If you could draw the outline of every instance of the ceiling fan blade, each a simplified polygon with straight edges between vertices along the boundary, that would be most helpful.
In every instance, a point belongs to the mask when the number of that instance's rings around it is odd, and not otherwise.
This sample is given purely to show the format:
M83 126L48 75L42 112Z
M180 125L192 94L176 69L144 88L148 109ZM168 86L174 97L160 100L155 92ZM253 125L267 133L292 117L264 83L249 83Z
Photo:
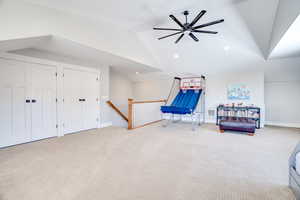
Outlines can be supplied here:
M224 22L224 19L219 20L208 23L204 24L194 27L193 28L193 29L197 29L209 26L217 24Z
M189 33L189 35L194 41L198 42L199 40L193 33Z
M184 25L173 15L169 15L170 18L178 24L181 28L185 29Z
M179 37L175 42L176 45L182 38L185 34L183 32L183 34L179 36Z
M219 33L218 32L212 31L198 30L194 30L191 32L202 33L215 34Z
M174 31L182 31L182 29L178 29L168 28L152 28L155 30L161 30Z
M206 10L202 10L195 18L190 24L189 27L191 27L195 25L199 20L207 11Z
M182 31L178 32L168 35L158 38L159 40L164 39L168 37L170 37L184 32L185 31Z

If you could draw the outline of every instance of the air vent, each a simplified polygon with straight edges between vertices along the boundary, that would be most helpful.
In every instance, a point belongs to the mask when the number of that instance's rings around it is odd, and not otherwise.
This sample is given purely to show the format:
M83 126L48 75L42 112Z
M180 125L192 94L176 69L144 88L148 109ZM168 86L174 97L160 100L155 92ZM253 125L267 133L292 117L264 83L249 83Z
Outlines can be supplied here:
M208 110L208 114L210 117L214 117L215 115L215 110Z

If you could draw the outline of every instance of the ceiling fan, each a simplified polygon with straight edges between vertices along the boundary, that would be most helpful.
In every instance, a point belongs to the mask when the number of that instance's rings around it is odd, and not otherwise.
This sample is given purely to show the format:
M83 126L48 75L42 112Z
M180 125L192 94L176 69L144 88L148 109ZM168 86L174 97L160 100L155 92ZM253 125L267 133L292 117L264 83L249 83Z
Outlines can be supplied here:
M208 23L203 24L196 26L196 24L203 16L207 11L206 10L202 10L195 18L190 24L188 21L188 19L189 11L184 11L183 13L185 16L185 23L181 23L174 15L169 15L169 16L176 24L180 26L181 27L177 29L173 28L152 28L155 30L174 31L176 31L175 33L158 38L159 40L163 39L180 34L181 34L175 42L176 43L178 43L182 38L185 34L186 32L190 32L189 33L188 35L195 41L197 42L200 40L193 34L196 33L215 34L219 33L218 32L212 31L202 30L202 28L210 26L224 22L224 19L219 20Z

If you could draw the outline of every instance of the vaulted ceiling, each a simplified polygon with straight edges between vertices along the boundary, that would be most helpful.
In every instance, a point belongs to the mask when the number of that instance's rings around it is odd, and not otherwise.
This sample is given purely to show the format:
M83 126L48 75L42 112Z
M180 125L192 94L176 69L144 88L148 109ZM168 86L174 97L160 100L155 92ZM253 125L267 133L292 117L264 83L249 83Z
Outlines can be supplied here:
M300 32L300 16L298 16L295 21L291 24L289 28L271 52L269 57L272 58L281 58L292 57L296 57L300 56L300 36L299 38Z
M280 6L279 0L192 0L188 1L176 0L171 1L163 0L135 0L125 1L113 0L107 1L91 0L87 1L79 0L25 0L21 1L13 0L1 0L0 5L0 23L6 32L0 33L0 40L43 35L53 35L70 40L98 51L102 51L122 57L145 66L151 66L165 71L176 72L203 73L207 74L233 70L241 70L261 67L256 63L262 63L266 61L274 50L279 51L277 45L283 36L282 34L277 42L273 37L277 30L274 26ZM198 34L199 42L194 42L190 37L184 37L180 43L174 44L178 36L159 41L158 37L169 34L169 32L151 30L154 26L178 28L176 24L169 19L168 15L173 14L181 20L183 20L182 10L190 10L190 21L204 8L208 12L198 23L204 23L221 18L225 18L225 23L212 26L206 29L220 32L216 35ZM83 56L87 58L87 54L80 55L80 48L76 49L63 48L62 54L79 57ZM51 42L40 48L46 51L56 51L57 44L51 46ZM277 24L278 29L284 34L289 27L284 28ZM293 22L297 15L296 10L290 19L289 23ZM7 16L11 16L8 23ZM276 48L270 44L275 43ZM22 34L16 34L22 30ZM295 2L300 7L295 0L290 0ZM17 50L12 48L8 50Z

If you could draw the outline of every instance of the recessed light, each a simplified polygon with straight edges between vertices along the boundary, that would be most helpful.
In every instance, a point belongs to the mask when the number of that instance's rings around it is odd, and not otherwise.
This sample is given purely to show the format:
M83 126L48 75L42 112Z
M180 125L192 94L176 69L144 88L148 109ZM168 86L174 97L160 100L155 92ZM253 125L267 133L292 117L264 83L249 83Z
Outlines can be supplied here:
M230 46L225 46L224 49L226 51L230 50Z
M139 72L135 72L137 74L141 74Z
M174 59L178 59L179 58L179 54L178 53L174 53L173 56Z

